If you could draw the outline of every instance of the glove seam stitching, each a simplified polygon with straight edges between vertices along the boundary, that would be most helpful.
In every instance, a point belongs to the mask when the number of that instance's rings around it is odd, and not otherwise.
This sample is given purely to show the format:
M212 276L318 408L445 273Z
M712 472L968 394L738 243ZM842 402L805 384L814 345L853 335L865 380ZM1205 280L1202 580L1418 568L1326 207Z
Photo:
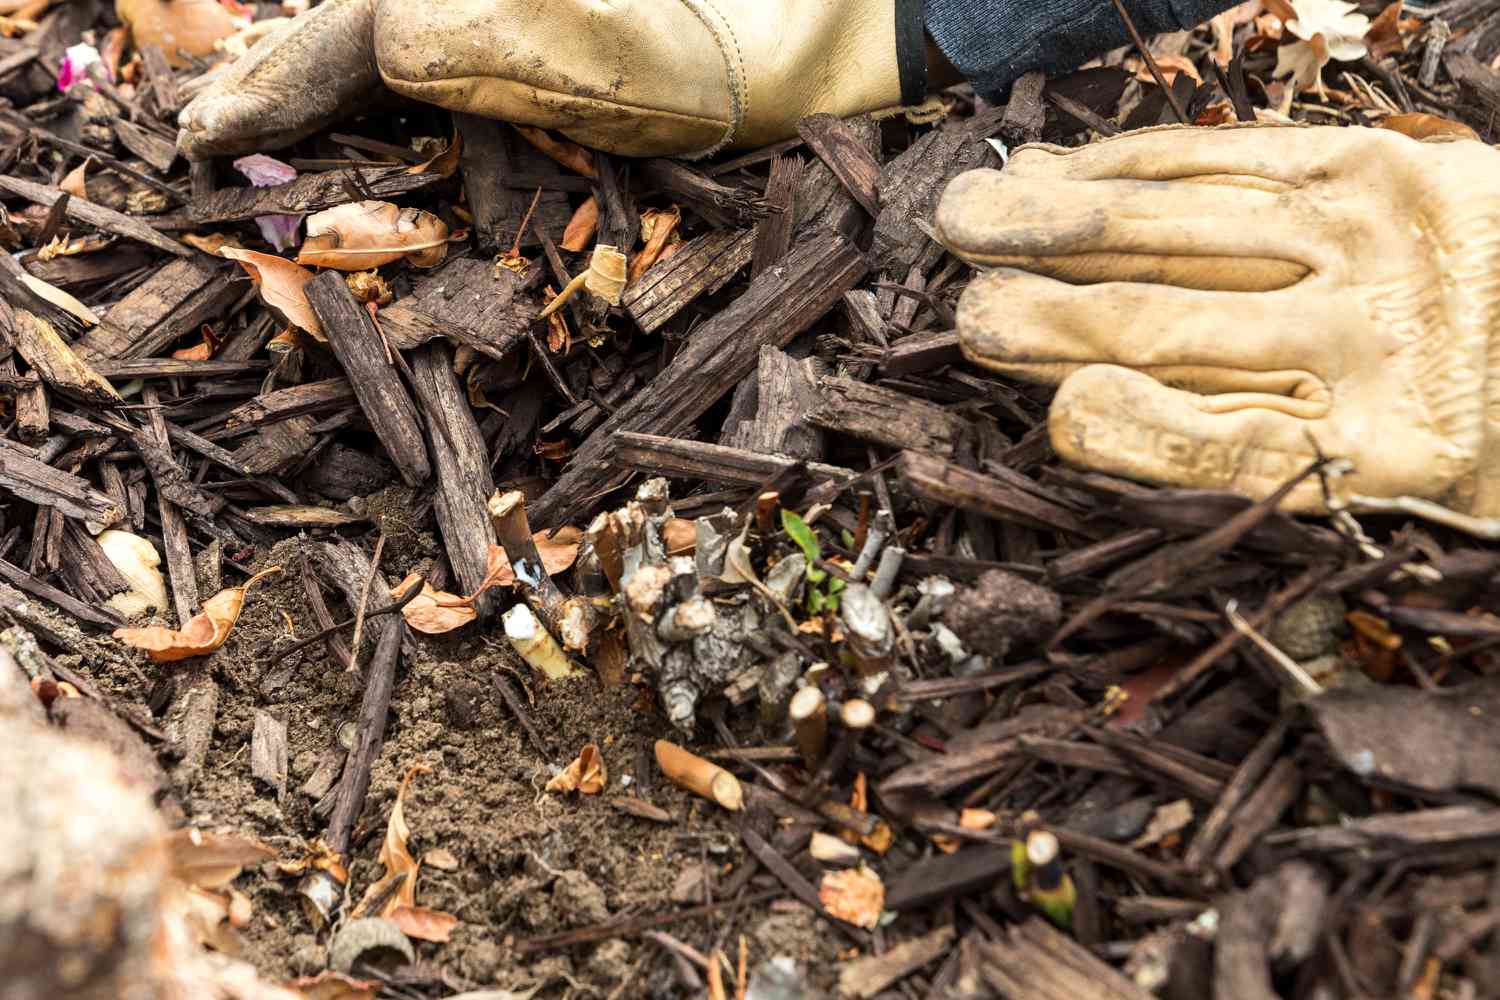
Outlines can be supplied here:
M680 0L704 24L714 38L725 61L730 95L730 120L723 136L713 145L699 152L687 154L688 158L697 159L711 156L728 146L741 128L748 115L749 105L748 87L745 81L742 50L732 26L712 0Z

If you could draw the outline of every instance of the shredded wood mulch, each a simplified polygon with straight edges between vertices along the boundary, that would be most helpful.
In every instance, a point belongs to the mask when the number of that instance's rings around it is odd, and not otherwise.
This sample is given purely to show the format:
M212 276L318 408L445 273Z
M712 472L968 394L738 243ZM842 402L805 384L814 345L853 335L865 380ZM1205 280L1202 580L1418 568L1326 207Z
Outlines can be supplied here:
M1153 40L1148 65L1131 49L1061 79L1026 78L1000 108L955 88L939 121L807 118L795 140L706 162L634 161L529 138L507 124L401 104L277 152L296 179L255 188L228 161L188 165L174 154L174 115L196 89L199 67L173 71L152 48L121 62L109 9L87 0L54 7L0 42L0 388L6 415L0 446L0 620L57 719L73 695L105 704L167 769L158 798L177 823L199 819L218 712L255 713L250 767L265 797L318 803L281 828L279 849L318 837L335 854L374 858L391 806L369 792L404 704L393 695L411 662L455 638L409 627L414 608L464 607L456 632L505 657L469 677L521 738L517 768L555 773L577 754L536 719L549 661L598 692L631 690L639 728L692 749L737 778L744 809L680 808L650 760L610 760L617 733L595 732L607 769L605 828L678 824L690 862L717 836L712 880L673 896L608 889L629 908L543 934L466 909L458 916L501 955L485 967L423 943L417 961L369 975L364 996L441 997L524 973L548 996L724 996L733 991L744 933L767 914L810 913L822 961L778 969L762 934L749 954L750 996L945 997L1062 998L1493 995L1500 972L1500 546L1399 517L1296 519L1234 495L1156 488L1061 466L1047 443L1047 392L963 362L953 312L971 272L929 237L926 223L947 180L1025 141L1073 142L1184 118L1208 124L1285 111L1295 120L1362 125L1413 112L1465 123L1493 143L1500 106L1500 22L1489 4L1456 0L1394 19L1397 43L1380 58L1326 67L1324 93L1286 94L1263 21L1229 26L1233 60L1220 69L1209 29ZM431 212L452 234L438 266L380 265L384 302L350 273L325 269L304 286L317 340L216 247L273 252L256 221L374 199ZM260 644L159 666L108 638L127 619L108 599L133 587L95 537L106 527L151 539L169 587L153 621L179 627L277 556L299 606ZM286 694L268 680L309 649L344 689L336 746L288 788ZM327 931L286 909L300 952L255 954L268 980L309 974ZM57 92L63 50L87 37L114 56L113 75ZM612 939L631 943L625 963L544 964ZM567 528L578 562L549 580L547 531ZM598 244L650 264L612 277ZM531 892L564 891L528 862ZM409 572L443 598L392 587ZM382 551L401 532L432 544ZM569 285L577 290L547 319L542 307ZM623 278L618 305L594 293Z

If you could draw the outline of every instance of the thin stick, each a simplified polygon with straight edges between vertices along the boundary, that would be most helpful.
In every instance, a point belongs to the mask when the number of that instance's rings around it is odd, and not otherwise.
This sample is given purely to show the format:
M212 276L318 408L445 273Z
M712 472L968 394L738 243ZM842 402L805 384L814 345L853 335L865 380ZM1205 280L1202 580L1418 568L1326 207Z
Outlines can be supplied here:
M357 674L361 638L369 596L373 582L378 573L386 537L383 531L378 538L372 558L370 572L366 579L356 613L351 644L351 656L347 673ZM423 588L419 586L415 590L419 591Z
M1166 98L1179 122L1184 125L1190 124L1184 110L1174 92L1167 83L1154 58L1128 13L1122 0L1113 0L1114 5L1119 13L1135 45L1140 52L1157 85L1164 91Z

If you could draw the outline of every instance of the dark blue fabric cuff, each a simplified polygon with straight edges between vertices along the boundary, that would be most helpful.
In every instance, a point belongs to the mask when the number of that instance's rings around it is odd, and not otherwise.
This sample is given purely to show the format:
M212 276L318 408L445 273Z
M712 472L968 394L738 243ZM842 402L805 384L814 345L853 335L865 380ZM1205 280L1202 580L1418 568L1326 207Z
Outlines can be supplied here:
M974 87L976 92L990 100L1004 100L1013 81L1036 69L1050 74L1069 70L1131 40L1112 0L926 0L926 30L950 62ZM1193 27L1234 5L1235 0L1125 0L1126 9L1143 36Z

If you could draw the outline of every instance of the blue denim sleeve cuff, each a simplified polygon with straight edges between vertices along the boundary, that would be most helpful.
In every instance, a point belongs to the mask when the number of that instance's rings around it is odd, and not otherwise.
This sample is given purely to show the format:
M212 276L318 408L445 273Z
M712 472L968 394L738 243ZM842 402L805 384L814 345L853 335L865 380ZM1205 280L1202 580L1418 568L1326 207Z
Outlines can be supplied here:
M982 97L1003 101L1016 78L1038 69L1049 74L1069 70L1129 41L1128 33L1112 0L926 0L926 28L941 51ZM1142 36L1191 28L1234 5L1235 0L1126 0L1125 5Z

